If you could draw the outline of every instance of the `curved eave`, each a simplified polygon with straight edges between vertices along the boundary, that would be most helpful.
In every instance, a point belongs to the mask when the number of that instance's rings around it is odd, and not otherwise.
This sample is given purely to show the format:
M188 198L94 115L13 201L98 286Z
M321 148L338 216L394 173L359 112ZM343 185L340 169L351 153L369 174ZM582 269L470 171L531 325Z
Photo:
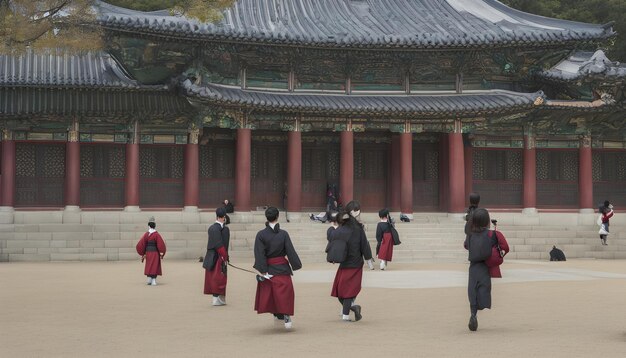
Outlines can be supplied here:
M391 38L384 38L379 41L353 41L349 39L338 40L332 39L325 41L302 38L293 39L280 36L272 37L256 34L235 33L231 34L200 34L175 28L161 29L155 29L137 24L131 25L117 24L109 22L100 22L101 26L110 31L129 33L136 35L194 42L221 43L256 45L265 45L291 47L303 47L327 49L364 50L451 50L510 47L538 48L547 47L565 47L572 44L587 43L601 43L615 36L615 33L595 35L561 37L548 34L537 36L520 36L515 38L487 39L481 41L462 39L446 41L446 39L426 38L415 41L409 39Z
M110 30L128 32L139 35L156 36L191 41L222 42L324 48L367 49L453 49L521 46L526 47L549 46L571 43L603 41L615 35L611 24L597 25L547 18L517 11L493 0L368 0L362 1L340 0L284 0L280 2L267 0L237 0L232 7L225 10L223 20L216 24L205 24L189 18L172 16L162 12L149 13L129 10L101 3L98 7L100 26Z
M607 103L602 100L597 100L592 102L584 101L547 100L544 106L543 105L540 110L566 111L585 112L610 112L620 108L616 103Z
M240 110L279 113L293 113L315 115L361 116L376 117L383 116L432 118L466 116L480 116L528 111L537 107L536 102L543 103L543 92L519 93L504 91L493 91L474 94L432 95L340 95L268 92L245 90L217 85L195 86L186 81L183 85L184 94L191 99L227 108L236 108Z

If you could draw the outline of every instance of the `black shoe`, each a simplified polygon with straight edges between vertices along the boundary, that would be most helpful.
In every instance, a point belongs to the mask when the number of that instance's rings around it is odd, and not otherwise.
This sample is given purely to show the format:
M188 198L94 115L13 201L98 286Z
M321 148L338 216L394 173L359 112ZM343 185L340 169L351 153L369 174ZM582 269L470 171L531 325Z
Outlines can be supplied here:
M468 325L469 330L472 331L476 331L478 327L478 323L477 318L474 314L470 318Z
M355 316L355 321L358 321L362 319L361 310L361 306L359 305L353 305L355 306L351 306L350 310L354 312Z

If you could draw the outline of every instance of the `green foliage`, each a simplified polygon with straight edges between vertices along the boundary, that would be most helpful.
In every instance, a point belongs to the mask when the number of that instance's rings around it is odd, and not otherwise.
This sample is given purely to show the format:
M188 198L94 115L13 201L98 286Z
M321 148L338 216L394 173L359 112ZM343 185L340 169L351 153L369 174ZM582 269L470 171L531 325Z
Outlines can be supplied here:
M102 46L100 29L93 27L83 27L88 23L93 22L95 15L91 9L91 0L0 0L0 53L20 52L29 46L35 48L71 48L77 51L93 50Z
M613 29L617 31L618 35L614 43L610 43L609 52L610 59L623 61L626 60L626 1L622 0L501 0L503 3L519 10L544 16L582 22L604 24L614 21Z
M166 9L170 9L171 12L183 14L190 17L196 18L203 22L215 22L221 20L221 10L232 5L235 0L103 0L106 2L115 5L131 9L145 11L150 11Z
M23 52L26 48L43 49L57 48L73 52L89 51L100 49L104 46L102 38L102 29L95 25L96 14L92 11L94 0L0 0L0 53L8 53ZM231 6L234 0L106 0L106 2L127 8L144 11L149 11L165 9L203 21L217 21L221 19L221 10L226 7Z

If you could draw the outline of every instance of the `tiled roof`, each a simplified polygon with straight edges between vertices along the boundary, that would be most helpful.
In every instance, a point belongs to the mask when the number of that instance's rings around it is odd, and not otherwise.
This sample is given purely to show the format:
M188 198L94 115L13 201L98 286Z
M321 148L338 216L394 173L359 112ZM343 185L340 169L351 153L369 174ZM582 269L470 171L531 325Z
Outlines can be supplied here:
M108 117L115 118L133 118L142 117L151 119L156 118L169 118L182 116L193 111L191 106L185 98L163 91L123 91L74 89L60 90L52 88L42 88L16 87L10 88L0 87L0 117L57 116Z
M163 11L150 13L128 10L102 3L99 4L99 19L102 26L115 30L154 35L208 41L242 42L321 47L372 48L414 48L418 49L508 46L538 46L548 44L605 39L615 34L611 25L596 25L542 17L514 10L494 0L237 0L233 6L225 10L223 20L216 24L204 24L188 18L172 16Z
M0 87L22 87L26 86L68 88L83 87L117 89L138 89L155 90L163 86L144 86L129 77L111 55L103 52L78 54L67 54L54 50L45 51L40 53L29 50L22 54L16 55L0 55Z
M540 71L537 75L542 78L554 81L564 81L562 82L576 81L586 78L598 78L604 80L626 79L626 67L618 62L610 61L602 50L594 52L589 52L579 51L575 52L565 59L549 70Z
M188 80L182 84L184 93L189 97L227 107L236 107L244 110L249 109L271 112L285 112L309 114L361 115L374 116L381 115L434 117L464 115L475 115L516 112L531 109L543 103L544 97L543 92L529 93L520 93L498 90L467 94L425 95L421 94L403 95L344 95L254 91L216 85L195 86Z

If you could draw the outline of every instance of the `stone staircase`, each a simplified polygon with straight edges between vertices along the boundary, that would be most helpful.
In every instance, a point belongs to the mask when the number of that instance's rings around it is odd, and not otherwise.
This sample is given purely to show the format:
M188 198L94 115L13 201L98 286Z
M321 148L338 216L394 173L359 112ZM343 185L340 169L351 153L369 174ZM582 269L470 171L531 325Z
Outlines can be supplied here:
M206 230L214 221L214 212L155 211L151 212L91 211L74 212L58 211L17 211L8 219L5 213L0 224L0 261L99 261L136 260L135 244L146 229L147 218L155 216L158 230L165 239L168 247L167 259L195 259L204 254L207 238ZM505 212L495 212L491 215L499 220L499 228L505 235L511 247L510 259L549 259L549 250L555 245L563 250L568 258L626 259L626 221L620 224L620 213L616 214L611 227L608 246L602 246L598 237L595 214L561 213L544 213L533 215ZM462 245L464 237L462 216L443 213L418 213L411 223L397 223L402 242L394 252L394 262L465 262L467 254ZM281 219L281 227L288 231L303 262L324 262L327 224L309 221L307 213L302 213L300 220L293 214L290 224ZM252 262L255 234L263 227L264 219L262 211L231 214L231 256L234 262ZM363 213L362 217L372 249L375 249L375 230L378 219L375 213Z

